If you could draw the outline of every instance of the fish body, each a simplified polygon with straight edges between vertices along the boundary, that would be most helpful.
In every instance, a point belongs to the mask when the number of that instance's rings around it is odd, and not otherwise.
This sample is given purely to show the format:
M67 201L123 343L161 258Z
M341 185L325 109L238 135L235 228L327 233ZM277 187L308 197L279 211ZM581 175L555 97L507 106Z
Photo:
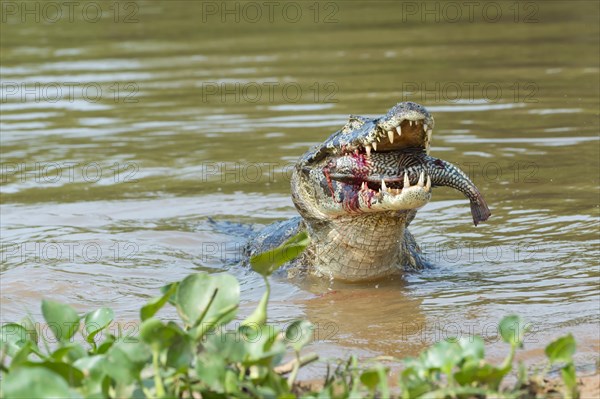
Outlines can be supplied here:
M451 163L428 155L422 150L408 149L404 151L397 151L393 153L381 153L373 152L367 157L357 154L352 154L341 156L331 161L324 171L331 179L346 182L365 182L370 185L380 185L389 189L403 189L406 175L411 185L418 183L419 179L423 179L422 175L430 178L432 187L439 186L451 187L461 192L469 199L474 224L487 220L491 214L488 206L480 191L464 172Z

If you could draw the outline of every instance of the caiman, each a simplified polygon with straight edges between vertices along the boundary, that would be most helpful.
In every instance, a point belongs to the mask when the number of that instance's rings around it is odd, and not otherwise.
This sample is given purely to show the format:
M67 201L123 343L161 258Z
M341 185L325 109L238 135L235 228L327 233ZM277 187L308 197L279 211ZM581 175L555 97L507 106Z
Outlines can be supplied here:
M418 210L430 201L433 187L448 186L463 192L470 201L474 224L487 220L491 213L480 192L464 173L452 164L429 155L434 119L424 107L412 102L402 102L392 107L384 116L373 118L351 115L347 123L322 143L315 146L303 155L296 164L291 177L292 200L301 216L285 221L277 222L266 227L250 240L244 250L247 257L274 248L304 229L312 239L308 248L286 268L288 275L306 274L353 282L380 279L401 274L406 270L421 270L427 262L408 227L415 217Z

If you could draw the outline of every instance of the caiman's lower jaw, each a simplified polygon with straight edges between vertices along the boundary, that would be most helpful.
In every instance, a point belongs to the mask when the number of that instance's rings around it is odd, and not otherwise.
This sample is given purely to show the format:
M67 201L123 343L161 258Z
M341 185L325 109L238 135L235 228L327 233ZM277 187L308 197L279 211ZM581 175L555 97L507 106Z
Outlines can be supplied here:
M431 198L431 182L428 176L426 183L423 173L415 185L411 185L407 177L404 180L402 188L395 188L387 187L386 183L382 180L379 184L365 181L361 183L359 187L351 185L343 191L356 191L357 199L354 206L345 206L344 208L348 213L357 212L361 212L366 213L371 212L398 211L416 209L420 208L427 204ZM347 183L340 183L344 185Z

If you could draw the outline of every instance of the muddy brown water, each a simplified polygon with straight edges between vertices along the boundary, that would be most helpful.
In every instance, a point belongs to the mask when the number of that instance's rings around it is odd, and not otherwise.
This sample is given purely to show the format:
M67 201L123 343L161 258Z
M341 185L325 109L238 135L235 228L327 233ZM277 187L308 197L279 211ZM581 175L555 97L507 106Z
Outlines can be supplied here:
M235 226L231 232L216 229L207 218L258 226L296 215L289 193L289 168L300 155L344 124L348 114L379 115L401 99L423 103L436 118L431 155L459 164L483 192L494 214L488 222L473 227L466 198L451 189L440 187L412 224L412 231L435 266L422 272L383 282L352 285L324 281L297 283L275 279L269 317L282 328L296 318L310 318L317 327L311 348L327 359L355 353L362 357L413 355L430 343L447 337L480 334L489 342L491 354L499 359L506 351L495 328L502 315L518 312L532 324L524 347L534 363L543 359L542 348L551 338L573 331L579 343L577 361L589 366L598 358L600 310L599 231L599 38L598 2L496 2L469 10L457 3L460 16L443 3L430 3L429 14L421 2L290 2L270 10L261 3L231 3L226 7L220 2L153 1L112 3L80 2L71 11L64 3L4 2L1 29L2 258L1 279L1 322L15 321L29 311L40 320L40 299L51 298L70 303L81 312L110 305L129 331L136 331L137 309L163 285L197 271L233 273L242 283L242 315L249 313L264 291L260 277L235 265L243 238Z

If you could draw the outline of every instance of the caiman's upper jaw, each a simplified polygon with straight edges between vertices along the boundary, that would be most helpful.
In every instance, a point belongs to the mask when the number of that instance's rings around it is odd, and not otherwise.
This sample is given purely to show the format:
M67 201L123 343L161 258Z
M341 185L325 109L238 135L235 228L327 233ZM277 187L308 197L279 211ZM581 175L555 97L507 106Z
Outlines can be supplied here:
M427 123L428 121L424 118L412 120L410 119L401 119L397 125L389 123L378 123L377 133L375 136L375 140L364 142L359 150L363 148L367 155L370 155L371 150L382 152L393 151L408 148L423 148L428 154L429 151L433 125Z
M356 152L369 154L373 151L384 152L410 148L420 148L429 153L432 133L434 125L434 119L425 108L418 104L410 102L404 102L398 104L389 110L386 115L378 118L371 118L356 116L350 116L349 120L343 128L331 136L322 144L314 148L306 154L301 163L306 164L317 162L328 156L332 156Z
M356 140L360 146L359 151L363 148L368 155L372 150L383 152L392 151L407 148L423 148L428 154L429 151L434 122L433 118L425 108L418 104L410 102L400 103L390 109L386 115L375 120L376 129L367 133L363 140Z

